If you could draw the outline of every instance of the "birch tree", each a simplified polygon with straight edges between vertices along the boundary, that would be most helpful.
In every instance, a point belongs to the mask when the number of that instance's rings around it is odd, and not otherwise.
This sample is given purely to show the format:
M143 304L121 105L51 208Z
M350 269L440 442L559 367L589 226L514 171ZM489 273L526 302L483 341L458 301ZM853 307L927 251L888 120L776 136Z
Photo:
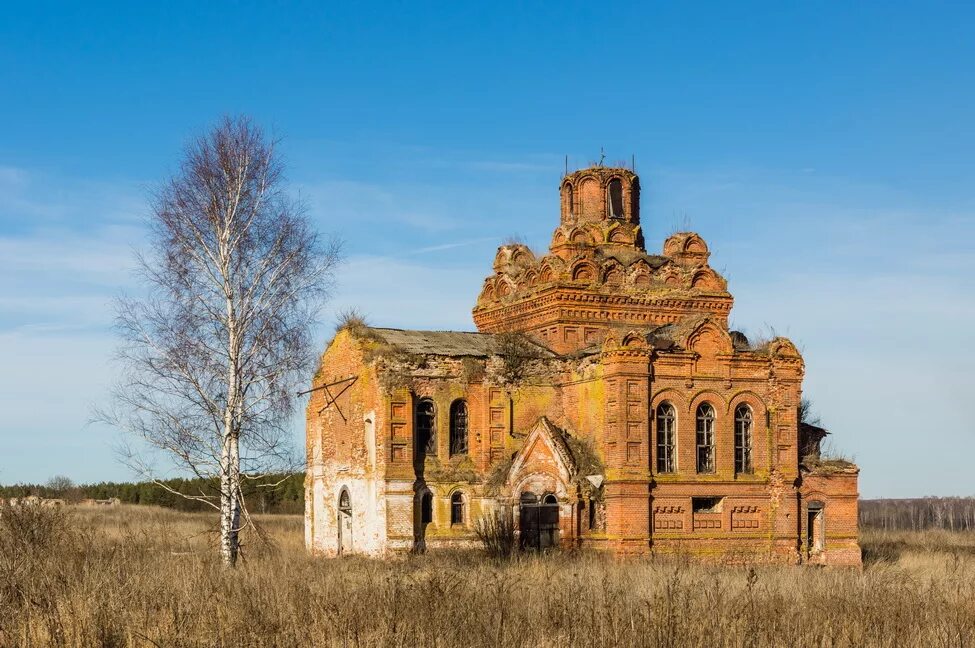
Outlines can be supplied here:
M273 144L249 119L226 119L188 146L177 172L156 191L151 202L148 250L136 258L144 291L137 297L124 297L118 301L117 324L122 341L119 354L123 371L115 391L113 412L107 418L173 459L180 468L220 485L216 493L179 493L207 503L220 512L220 556L227 567L235 565L239 551L239 531L250 522L242 494L242 480L284 469L293 456L288 425L296 405L295 386L307 381L312 365L311 330L329 292L341 254L338 241L320 237L311 227L300 204L285 191L281 163Z

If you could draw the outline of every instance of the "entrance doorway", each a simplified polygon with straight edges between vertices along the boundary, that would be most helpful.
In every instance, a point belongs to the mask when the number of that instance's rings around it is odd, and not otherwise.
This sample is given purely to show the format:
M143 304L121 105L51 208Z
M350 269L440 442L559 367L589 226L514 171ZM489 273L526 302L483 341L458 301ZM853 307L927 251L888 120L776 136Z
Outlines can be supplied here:
M808 554L811 555L817 554L823 551L825 547L825 528L824 505L820 502L810 502L807 506L806 533L806 543Z
M339 497L337 519L337 551L338 555L342 555L343 553L352 549L352 510L350 496L347 489L343 488Z
M559 506L557 498L552 494L547 494L539 499L534 493L526 492L521 495L519 513L519 530L520 548L525 549L539 550L559 546Z
M433 493L424 485L421 490L414 495L414 540L413 549L414 553L424 553L426 549L425 535L427 526L433 522Z

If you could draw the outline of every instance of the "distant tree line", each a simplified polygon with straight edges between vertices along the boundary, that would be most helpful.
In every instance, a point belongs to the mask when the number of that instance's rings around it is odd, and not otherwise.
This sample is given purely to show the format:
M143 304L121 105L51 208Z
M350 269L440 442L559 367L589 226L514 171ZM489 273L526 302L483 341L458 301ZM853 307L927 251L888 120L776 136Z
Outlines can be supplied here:
M902 530L919 531L931 529L942 529L956 531L975 531L975 497L925 497L927 498L859 500L859 518L861 526L889 530Z
M104 500L115 498L126 504L161 506L187 512L212 511L205 503L183 497L177 493L201 494L219 500L219 479L173 479L162 481L162 485L152 482L106 482L76 485L67 478L58 475L44 484L19 484L7 486L0 485L0 498L22 497L36 495L45 498L57 498L72 502L79 502L86 499ZM268 513L299 514L304 512L304 472L287 474L274 474L243 480L241 489L247 502L248 510L254 513Z

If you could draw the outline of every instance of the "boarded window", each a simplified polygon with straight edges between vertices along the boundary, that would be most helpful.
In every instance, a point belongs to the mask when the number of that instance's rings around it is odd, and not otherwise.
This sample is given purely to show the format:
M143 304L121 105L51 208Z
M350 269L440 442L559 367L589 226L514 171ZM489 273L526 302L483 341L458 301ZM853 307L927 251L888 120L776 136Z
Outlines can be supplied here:
M715 441L714 437L715 415L715 409L708 403L703 403L697 408L696 425L697 465L697 473L715 473Z
M466 401L460 399L455 401L451 406L450 415L450 456L468 453L468 410Z
M662 473L670 473L675 471L675 442L676 436L675 432L676 416L675 408L669 403L664 403L658 406L656 419L657 429L657 472Z
M622 183L617 177L609 182L608 191L610 218L615 218L619 219L624 217L623 208L623 192Z
M429 399L423 399L417 404L416 415L416 435L417 453L436 455L436 442L435 409L433 401Z
M748 474L753 472L752 457L753 431L753 416L751 408L747 405L739 405L735 411L735 471L739 474Z

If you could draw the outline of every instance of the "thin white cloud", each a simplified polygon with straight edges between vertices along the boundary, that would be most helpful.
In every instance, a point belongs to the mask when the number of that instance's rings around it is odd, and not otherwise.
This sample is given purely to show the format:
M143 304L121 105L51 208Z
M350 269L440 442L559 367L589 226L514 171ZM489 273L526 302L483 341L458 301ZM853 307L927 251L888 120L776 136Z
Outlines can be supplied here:
M482 237L480 238L446 243L414 249L412 249L404 253L406 255L415 255L424 254L432 252L442 251L475 245L496 240L492 237Z
M44 227L62 228L83 231L91 226L103 227L109 224L124 224L133 225L139 222L146 212L147 183L126 181L112 182L65 177L50 173L39 173L8 166L0 168L0 226L23 231Z
M340 271L339 288L329 306L334 313L354 307L366 314L368 320L374 325L404 328L474 330L471 314L485 272L478 263L447 270L434 264L416 263L394 258L363 255L350 258Z
M14 188L18 188L22 186L26 183L28 175L24 170L8 166L0 166L0 195L10 191Z
M349 225L359 222L371 223L396 222L425 232L440 232L456 228L459 221L458 215L452 214L444 200L437 197L445 194L431 190L425 191L420 187L387 185L340 179L330 179L298 186L301 195L310 205L313 211L329 223Z
M860 491L867 496L959 493L965 458L975 452L975 429L962 409L973 386L969 368L975 361L972 321L975 316L975 210L935 208L890 188L857 184L800 170L792 175L760 172L686 173L654 170L644 174L643 224L650 252L660 250L670 215L686 213L711 246L713 266L729 269L730 290L736 296L733 323L754 333L767 323L803 346L807 365L805 393L813 398L838 447L855 455L863 468ZM125 476L111 455L112 432L85 429L89 402L100 399L111 378L110 298L130 279L131 247L142 240L142 229L132 221L145 209L141 189L36 176L0 166L0 352L6 370L0 382L0 435L17 441L7 450L18 476L0 473L0 479L43 479L59 471L81 480ZM471 311L499 240L515 230L545 244L559 217L554 186L519 166L536 160L500 162L494 179L460 180L446 172L434 182L323 180L301 186L321 230L342 229L353 253L339 274L339 286L322 326L322 344L332 334L332 312L358 306L375 325L409 328L473 330ZM916 453L918 407L928 413L923 434L932 447L953 449ZM90 476L69 469L81 451L89 453Z

